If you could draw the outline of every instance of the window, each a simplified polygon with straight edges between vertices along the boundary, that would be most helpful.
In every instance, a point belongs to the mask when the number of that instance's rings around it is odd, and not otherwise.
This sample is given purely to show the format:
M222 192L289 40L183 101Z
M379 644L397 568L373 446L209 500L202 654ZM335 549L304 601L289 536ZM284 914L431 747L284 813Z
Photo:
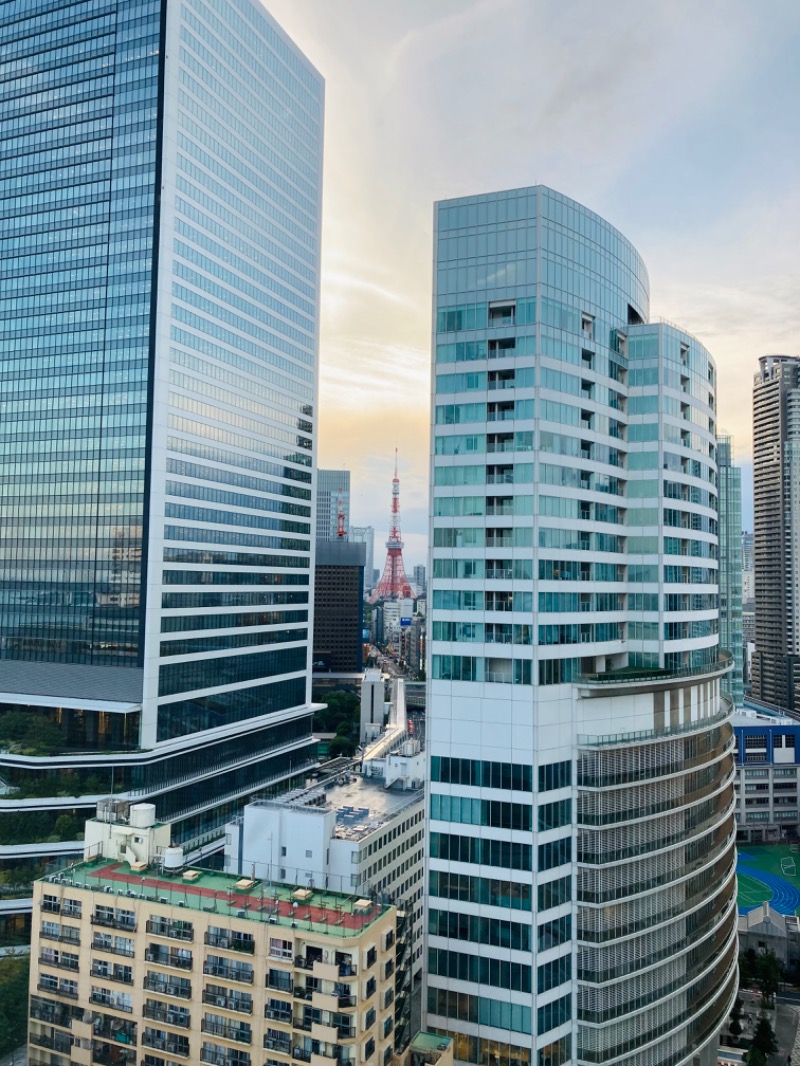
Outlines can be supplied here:
M572 782L572 765L569 760L557 763L543 765L538 768L538 788L540 792L548 791L571 786Z
M538 885L537 894L538 910L543 911L571 901L571 878L567 876Z
M488 324L490 327L503 326L514 326L516 319L516 301L494 301L489 303L488 314Z
M282 939L270 938L270 949L269 953L271 957L292 959L292 942Z
M560 1026L571 1019L571 997L567 995L551 1003L539 1008L537 1012L537 1021L538 1033L542 1033Z
M552 840L545 844L539 844L539 871L552 870L556 867L564 866L566 862L572 862L572 837L563 837L559 840Z

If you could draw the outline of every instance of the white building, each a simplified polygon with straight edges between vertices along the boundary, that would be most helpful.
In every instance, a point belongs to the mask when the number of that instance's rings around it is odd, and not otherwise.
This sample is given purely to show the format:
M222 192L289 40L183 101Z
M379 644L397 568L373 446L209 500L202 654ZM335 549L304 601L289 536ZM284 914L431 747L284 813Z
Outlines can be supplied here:
M414 972L420 971L422 960L422 895L425 756L417 742L406 735L402 682L395 682L394 702L387 706L388 724L366 749L360 766L355 762L335 776L312 787L269 800L256 800L247 805L239 818L227 827L225 870L260 878L370 896L412 911ZM372 687L380 697L380 720L384 721L383 683Z
M432 429L427 726L430 778L426 892L426 1029L453 1036L456 1061L544 1066L710 1066L736 991L736 913L731 706L718 689L731 660L718 649L718 567L715 366L704 346L675 326L649 322L648 272L633 246L602 218L548 188L534 187L437 204Z

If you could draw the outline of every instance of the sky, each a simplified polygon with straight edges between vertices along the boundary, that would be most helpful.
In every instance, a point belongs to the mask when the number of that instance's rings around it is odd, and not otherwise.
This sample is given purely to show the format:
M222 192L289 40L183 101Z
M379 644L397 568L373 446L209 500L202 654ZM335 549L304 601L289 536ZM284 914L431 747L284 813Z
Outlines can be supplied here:
M651 280L651 314L676 322L703 342L717 361L719 426L734 436L745 487L743 528L751 528L751 390L759 354L800 352L800 62L800 3L793 0L458 0L267 0L266 7L327 79L323 224L319 466L352 470L352 524L376 526L375 567L383 564L395 447L398 451L406 569L425 561L428 483L433 201L439 199L544 183L581 202L621 230L643 255Z

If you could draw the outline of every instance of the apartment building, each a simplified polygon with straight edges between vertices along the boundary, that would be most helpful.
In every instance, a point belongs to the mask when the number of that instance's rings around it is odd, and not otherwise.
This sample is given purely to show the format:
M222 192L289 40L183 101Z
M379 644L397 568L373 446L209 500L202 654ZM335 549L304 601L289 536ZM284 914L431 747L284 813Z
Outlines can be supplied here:
M217 1066L285 1066L299 1062L319 1066L355 1066L362 1063L387 1065L395 1054L397 1018L407 1044L407 924L395 907L358 896L186 867L181 848L170 845L170 826L155 823L152 805L109 804L87 826L87 858L61 874L38 880L34 887L29 1062L49 1066L77 1064L167 1066L196 1061Z

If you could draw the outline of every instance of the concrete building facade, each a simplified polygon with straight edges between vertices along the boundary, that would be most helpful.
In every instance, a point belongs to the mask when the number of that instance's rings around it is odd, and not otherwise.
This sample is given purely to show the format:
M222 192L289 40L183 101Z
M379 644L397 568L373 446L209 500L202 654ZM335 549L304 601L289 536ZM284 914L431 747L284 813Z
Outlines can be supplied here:
M676 326L649 321L648 273L633 246L602 218L554 191L541 186L441 202L435 208L434 366L432 415L427 736L431 775L427 851L425 1026L453 1038L456 1062L547 1065L710 1066L736 991L736 921L731 704L719 691L732 660L719 649L715 366L704 346Z
M102 794L152 800L180 843L193 850L220 845L224 824L254 790L293 783L313 762L310 697L310 632L321 212L323 79L256 0L112 0L96 4L33 0L0 24L0 51L25 68L0 102L0 145L16 168L0 218L5 305L0 327L3 367L0 466L4 483L0 588L0 865L8 893L30 912L30 881L50 859L80 853L83 819Z
M219 1066L286 1066L296 1060L316 1066L388 1062L394 1054L398 1011L406 1027L403 1004L398 1005L398 960L403 960L405 930L396 908L356 896L222 874L184 865L182 849L171 846L169 827L153 823L154 808L147 804L111 810L111 823L87 823L87 859L61 875L38 881L34 887L29 1059L59 1066L78 1063L166 1065L173 1062L199 1062Z

